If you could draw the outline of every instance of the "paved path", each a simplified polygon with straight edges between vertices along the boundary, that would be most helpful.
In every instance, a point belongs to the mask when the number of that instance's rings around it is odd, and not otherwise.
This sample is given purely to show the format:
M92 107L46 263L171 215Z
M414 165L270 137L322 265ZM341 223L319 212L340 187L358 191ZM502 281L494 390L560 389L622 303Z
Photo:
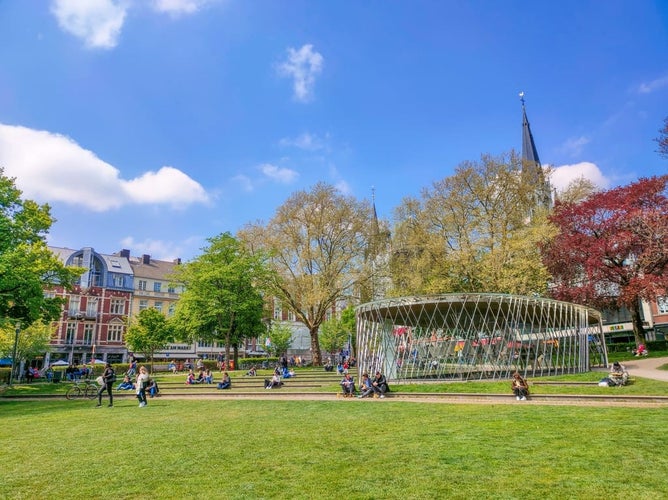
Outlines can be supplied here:
M668 364L668 357L663 357L659 358L634 358L634 359L622 362L631 376L646 378L668 382L668 370L659 370L658 367Z

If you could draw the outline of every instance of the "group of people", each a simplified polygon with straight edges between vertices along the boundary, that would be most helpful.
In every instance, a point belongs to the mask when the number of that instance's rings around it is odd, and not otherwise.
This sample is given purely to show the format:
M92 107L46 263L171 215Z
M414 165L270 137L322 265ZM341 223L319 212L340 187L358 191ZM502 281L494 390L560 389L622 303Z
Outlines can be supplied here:
M129 370L125 374L123 380L116 389L119 390L135 390L137 398L139 402L139 407L143 407L147 406L147 393L152 397L158 396L159 388L157 382L149 376L148 371L145 366L140 366L136 374L130 371L137 368L131 366ZM108 407L113 407L113 385L117 379L115 371L111 363L106 363L105 368L102 374L98 379L100 383L100 387L97 394L98 400L97 407L102 407L102 398L105 391L107 392L109 399ZM135 377L134 383L132 380L133 373Z
M213 384L213 374L210 369L204 369L204 367L198 368L198 372L197 376L191 368L189 371L186 380L186 384L202 384L200 383Z
M281 379L281 368L278 366L276 366L273 373L272 378L264 380L264 389L272 389L279 388L283 386L283 382Z
M359 391L356 390L354 379L350 373L345 373L343 378L340 383L344 397L353 397L358 392L357 397L359 398L363 398L376 396L380 398L385 398L385 394L389 391L389 385L385 376L380 371L376 371L375 375L373 379L367 373L363 373L359 388Z

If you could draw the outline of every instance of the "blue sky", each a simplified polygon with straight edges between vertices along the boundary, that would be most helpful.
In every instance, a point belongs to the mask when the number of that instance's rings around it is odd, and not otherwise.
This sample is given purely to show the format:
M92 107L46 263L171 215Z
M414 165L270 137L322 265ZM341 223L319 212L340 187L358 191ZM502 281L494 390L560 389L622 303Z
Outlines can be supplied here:
M555 169L553 183L559 188L582 174L603 187L625 184L640 177L667 173L668 162L656 154L658 132L668 111L668 2L660 0L527 2L513 1L261 0L5 0L0 3L0 163L28 198L51 205L56 221L47 239L51 245L76 249L90 245L103 254L129 248L133 255L150 254L156 258L193 258L207 238L257 220L268 221L291 194L323 180L356 197L370 199L373 185L379 215L388 219L405 196L419 196L420 190L453 173L459 163L521 148L521 104L517 94L524 90L527 111L541 160Z

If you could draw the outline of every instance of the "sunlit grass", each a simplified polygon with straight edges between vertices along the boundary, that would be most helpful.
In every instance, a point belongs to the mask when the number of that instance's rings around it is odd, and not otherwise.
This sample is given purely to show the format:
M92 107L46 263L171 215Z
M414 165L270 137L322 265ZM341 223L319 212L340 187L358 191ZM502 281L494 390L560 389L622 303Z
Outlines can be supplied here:
M458 405L394 402L390 400L275 401L171 400L157 399L141 410L132 400L118 401L116 407L96 409L90 401L0 402L0 439L6 450L0 474L3 498L17 498L58 496L69 498L239 498L546 498L659 498L668 496L667 434L660 430L666 425L665 409L507 405Z

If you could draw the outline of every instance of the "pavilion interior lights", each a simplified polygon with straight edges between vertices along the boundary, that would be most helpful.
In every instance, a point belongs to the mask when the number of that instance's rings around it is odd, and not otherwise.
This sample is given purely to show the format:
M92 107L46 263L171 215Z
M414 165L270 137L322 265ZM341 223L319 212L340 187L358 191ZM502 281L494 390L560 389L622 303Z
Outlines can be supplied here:
M357 307L357 353L359 370L373 373L380 369L388 379L396 381L509 379L516 370L525 376L542 376L568 374L588 371L593 367L607 367L607 354L599 311L585 306L543 298L489 293L475 293L393 298L363 304Z

